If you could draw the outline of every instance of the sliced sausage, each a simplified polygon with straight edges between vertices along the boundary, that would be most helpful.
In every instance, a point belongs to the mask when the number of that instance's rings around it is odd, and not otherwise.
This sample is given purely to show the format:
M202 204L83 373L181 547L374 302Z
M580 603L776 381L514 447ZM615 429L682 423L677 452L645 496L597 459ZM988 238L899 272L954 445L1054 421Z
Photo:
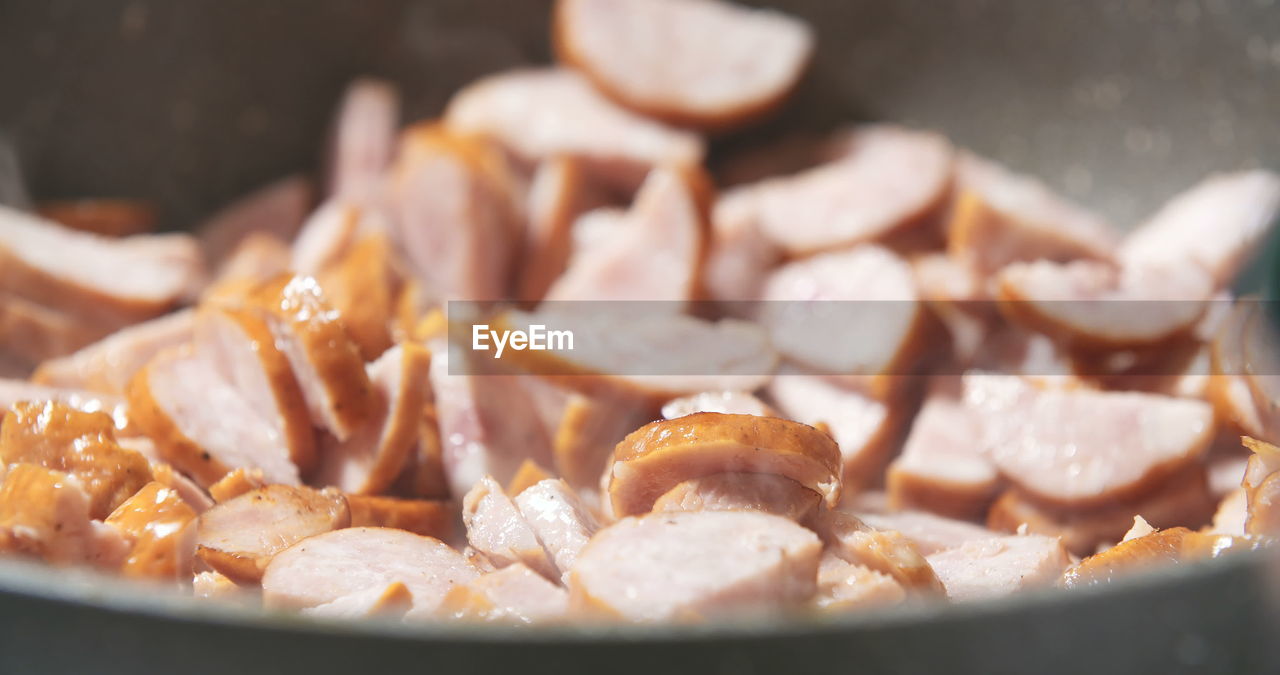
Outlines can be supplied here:
M345 440L370 417L377 402L359 351L325 297L317 282L311 277L280 277L254 291L253 305L266 319L277 346L286 357L300 385L313 421L327 429L340 440Z
M195 322L194 337L195 349L216 368L218 372L271 429L271 440L286 447L289 457L301 473L308 474L317 464L316 439L305 398L285 353L280 349L265 319L252 311L205 306L199 310Z
M965 402L980 412L984 451L1007 479L1046 502L1082 507L1141 493L1145 488L1199 458L1213 436L1214 424L1212 408L1205 402L1140 393L1053 389L1038 389L1014 378L994 376L965 376ZM1077 420L1091 420L1086 426Z
M412 343L405 343L387 351L376 361L368 366L369 378L379 399L378 408L381 414L375 415L346 441L324 444L315 480L322 484L336 486L345 492L357 494L377 494L389 488L404 468L418 438L421 409L427 403L431 354L425 347Z
M834 440L810 426L778 418L710 413L697 413L682 418L653 422L631 433L616 447L607 485L614 516L621 517L649 512L659 497L686 480L724 473L764 473L787 477L818 494L830 505L837 503L840 495L840 454Z
M1245 436L1242 441L1253 453L1249 458L1242 484L1247 499L1247 517L1244 523L1245 534L1264 535L1274 535L1280 531L1280 471L1280 449L1272 444Z
M145 235L116 239L70 230L16 210L0 207L0 292L16 294L42 305L91 320L120 325L160 315L191 295L203 279L202 257L193 238L187 235Z
M947 596L954 601L962 601L1002 596L1038 586L1046 586L1055 582L1071 562L1067 552L1056 538L1037 535L1016 535L967 541L959 546L930 555L926 558L945 587Z
M484 476L490 474L505 483L512 478L522 461L527 458L551 464L551 448L536 407L528 390L519 386L515 375L466 375L461 365L457 374L450 373L449 361L459 357L458 350L451 350L439 341L432 353L430 374L441 445L441 464L452 495L464 495Z
M262 579L264 605L271 607L316 607L354 594L382 591L395 582L404 583L412 596L412 607L404 616L408 619L425 619L434 616L446 594L455 586L468 583L480 573L456 551L438 540L398 530L372 527L354 527L329 532L304 539L275 555L268 565Z
M770 270L780 262L782 256L780 248L763 234L756 218L753 194L749 188L724 192L717 198L711 213L711 228L707 257L704 267L703 280L707 293L712 300L720 301L727 314L737 316L745 314L750 302L758 299Z
M1118 271L1103 263L1080 261L1062 264L1045 261L1011 264L998 274L1000 309L1009 319L1028 328L1050 336L1072 348L1097 350L1148 347L1163 343L1192 331L1203 316L1212 291L1209 278L1195 267L1163 268L1125 267Z
M515 496L514 501L520 515L533 531L563 578L571 570L580 552L600 527L594 515L587 509L574 491L563 480L549 479L536 483Z
M774 271L763 289L760 319L781 354L822 374L875 376L907 374L922 350L925 333L925 315L909 265L889 250L876 246L864 246L845 251L828 253L787 264Z
M568 607L568 595L565 590L522 564L517 563L499 570L484 574L464 585L454 587L446 596L439 610L446 617L460 620L525 624L538 623L564 618Z
M957 197L948 226L948 253L970 266L980 277L988 277L1011 262L1043 260L1063 262L1079 259L1110 261L1119 243L1117 234L1097 215L1056 195L1048 187L1031 177L1015 173L993 162L969 153L960 153L956 165Z
M1217 288L1227 287L1262 243L1275 224L1280 207L1280 176L1266 170L1253 170L1211 176L1172 199L1141 226L1127 236L1120 251L1120 257L1127 264L1166 266L1195 266L1207 274Z
M689 172L658 167L648 175L620 226L609 237L590 248L590 255L575 255L562 275L550 286L545 295L546 301L665 301L676 307L693 298L701 271L707 226L698 202L699 179Z
M550 556L532 526L521 513L517 506L492 477L485 476L464 496L462 515L468 543L499 568L522 562L549 579L559 578L559 574Z
M892 441L896 433L897 421L889 405L865 393L818 376L787 372L774 378L767 389L770 399L785 416L810 425L824 425L838 446L842 464L842 478L846 491L850 493L876 483L889 459L893 448Z
M925 558L908 538L895 531L874 529L850 513L833 510L819 510L809 524L822 539L828 551L849 563L868 567L887 575L912 592L924 594L942 593L943 586Z
M412 127L405 135L392 180L391 212L401 246L414 274L432 297L449 300L498 300L507 297L508 269L516 243L515 214L501 150L481 137L453 135L437 125Z
M321 273L318 278L340 319L365 360L374 361L392 346L390 327L394 311L393 291L398 282L391 242L384 232L375 232L357 240L334 267Z
M692 133L676 130L627 111L596 92L583 76L567 69L523 69L496 74L474 82L457 93L445 111L445 124L457 132L486 134L498 139L525 161L536 161L555 156L576 156L587 162L592 174L628 192L636 187L652 166L667 165L690 167L700 164L704 153L703 141Z
M121 568L125 576L173 581L190 574L193 534L191 527L197 516L196 511L185 502L177 491L152 481L115 509L103 522L114 527L130 542L130 551Z
M818 569L817 590L813 600L814 609L824 612L845 612L897 605L905 600L906 593L901 584L888 575L865 566L850 563L830 552L824 552Z
M720 473L681 482L658 498L653 505L653 511L697 511L702 510L725 511L747 510L765 512L798 521L804 520L817 509L821 500L821 495L789 478L763 473Z
M1000 487L997 468L984 456L979 416L951 392L935 391L930 394L914 419L901 454L890 464L886 477L886 483L890 506L895 509L916 508L959 519L981 519Z
M6 412L0 430L0 459L4 464L27 463L66 473L75 477L90 500L89 509L90 517L101 520L153 479L148 460L137 452L120 446L116 441L114 424L110 417L102 413L86 413L56 402L19 402Z
M570 157L553 157L538 164L530 185L523 250L519 262L516 290L516 298L523 302L534 303L541 300L555 281L562 275L569 263L574 249L573 233L576 220L598 201L589 185L585 169L580 161Z
M370 78L362 78L351 82L344 93L336 118L332 137L328 189L330 194L364 198L370 196L379 186L384 171L390 163L399 122L399 94L392 83Z
M582 552L569 578L570 609L587 615L641 622L690 621L722 617L740 617L748 613L766 614L794 608L814 594L821 544L814 533L785 518L754 512L695 512L657 513L622 520L600 531Z
M160 351L189 342L193 335L194 311L184 310L124 328L71 354L42 363L31 377L33 382L50 386L82 389L122 395L132 376Z
M1086 555L1096 551L1098 546L1118 541L1131 524L1136 514L1159 526L1186 524L1198 525L1208 522L1215 505L1202 468L1194 465L1170 477L1139 496L1109 501L1089 508L1064 508L1046 504L1018 490L1008 490L995 501L987 515L987 525L996 531L1014 532L1025 531L1059 538L1074 555Z
M295 543L312 536L351 525L350 511L344 498L335 491L319 491L301 486L269 485L216 505L200 516L196 526L196 556L212 568L234 579L251 582L259 579L274 555Z
M750 9L726 2L677 0L627 0L605 4L581 0L562 0L556 4L553 33L559 59L583 71L602 91L620 103L649 116L684 125L720 129L737 126L763 116L775 109L796 85L813 52L813 34L804 23L776 11Z
M412 608L413 596L405 584L397 581L389 584L384 588L373 587L365 590L342 596L332 601L312 607L302 608L301 614L318 617L350 619L376 617L388 619L400 619Z
M215 366L187 349L181 348L161 353L136 375L128 388L130 419L145 435L153 440L162 458L204 486L213 484L229 472L240 467L260 469L269 483L296 484L300 482L297 466L292 462L287 445L281 439L273 438L273 427L234 387L220 376Z
M240 467L228 473L216 482L209 486L208 491L214 501L220 503L228 501L249 492L266 486L266 480L261 469Z
M791 255L803 255L874 241L912 229L930 218L942 205L951 182L953 150L947 140L938 134L887 125L871 125L851 133L845 152L833 161L791 176L775 178L736 188L748 202L738 207L750 209L760 232Z

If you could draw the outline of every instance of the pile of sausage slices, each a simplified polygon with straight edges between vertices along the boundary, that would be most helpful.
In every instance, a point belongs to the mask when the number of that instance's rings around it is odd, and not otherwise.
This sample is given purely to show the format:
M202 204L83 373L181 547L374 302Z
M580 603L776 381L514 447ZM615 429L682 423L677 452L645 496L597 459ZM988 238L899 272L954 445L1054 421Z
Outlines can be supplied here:
M1234 301L1228 286L1276 222L1280 177L1261 169L1213 176L1181 193L1128 234L1043 186L926 131L879 124L853 127L825 139L784 142L704 168L705 133L730 133L772 112L800 80L813 49L811 30L791 17L714 0L559 0L553 20L558 66L495 73L458 91L439 118L401 127L396 90L373 79L351 84L337 114L324 186L294 176L264 187L216 214L194 234L102 234L133 229L146 210L115 202L0 209L0 404L0 551L57 565L91 566L196 594L323 616L540 623L591 621L658 622L867 611L922 600L969 601L1041 586L1088 587L1128 572L1266 547L1280 529L1279 368L1259 304ZM564 320L575 302L662 301L667 315L628 323L625 312L579 313L578 329L612 331L604 348L521 357L557 361L553 369L469 371L444 309L453 300L490 302L506 325L540 322L552 302ZM823 303L862 306L894 307L851 324L824 320ZM672 375L664 361L698 366Z

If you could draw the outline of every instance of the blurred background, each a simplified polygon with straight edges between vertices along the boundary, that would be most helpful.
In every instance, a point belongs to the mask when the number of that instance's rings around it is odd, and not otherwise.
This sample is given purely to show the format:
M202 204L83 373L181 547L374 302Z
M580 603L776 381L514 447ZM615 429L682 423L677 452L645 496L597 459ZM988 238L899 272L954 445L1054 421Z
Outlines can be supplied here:
M524 62L546 62L549 0L451 0L182 0L2 0L0 4L0 131L17 144L32 192L40 199L86 196L142 197L159 202L164 226L184 229L227 200L284 173L316 167L334 106L345 83L362 73L387 77L401 85L409 118L435 116L453 91L480 75ZM1085 0L1059 3L1005 0L793 0L768 3L804 17L818 30L818 59L801 91L777 121L718 142L719 150L761 141L793 129L819 131L855 120L886 119L941 129L953 139L1034 174L1128 226L1168 196L1214 170L1280 164L1280 4L1273 0Z

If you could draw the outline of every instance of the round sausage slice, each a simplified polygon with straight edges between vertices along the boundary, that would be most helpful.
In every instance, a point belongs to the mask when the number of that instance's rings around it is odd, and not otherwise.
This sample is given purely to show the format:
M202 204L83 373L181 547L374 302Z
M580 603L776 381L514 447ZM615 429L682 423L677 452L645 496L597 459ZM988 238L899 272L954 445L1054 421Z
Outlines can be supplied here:
M631 433L617 446L607 485L614 514L619 517L649 512L659 497L684 481L715 474L740 472L773 474L789 478L818 494L830 505L837 503L840 495L841 458L839 449L829 436L810 426L778 418L712 413L698 413L681 418L653 422Z
M759 473L721 473L682 482L658 498L653 505L653 511L731 511L748 510L774 514L798 521L803 520L817 508L821 500L820 495L791 479L775 475Z
M305 608L327 604L345 596L380 591L397 582L404 584L412 595L412 606L405 618L431 618L447 593L455 586L468 583L479 576L479 571L464 559L460 553L438 540L399 530L371 527L359 527L337 530L307 538L280 552L271 561L262 577L263 599L265 606Z
M582 552L569 578L570 608L591 615L642 622L689 621L719 617L740 617L745 612L774 612L794 607L814 595L821 544L816 534L787 519L759 512L704 512L659 513L625 519L599 532Z
M773 110L795 86L811 56L814 36L804 23L774 11L756 10L717 0L623 0L603 3L592 0L563 0L557 3L553 29L556 49L561 59L585 72L600 89L619 102L642 113L675 123L718 129L749 121Z
M345 498L335 491L319 491L301 486L270 485L216 505L198 517L196 533L197 556L214 569L234 579L252 581L260 578L267 564L276 553L309 536L349 526L350 514Z

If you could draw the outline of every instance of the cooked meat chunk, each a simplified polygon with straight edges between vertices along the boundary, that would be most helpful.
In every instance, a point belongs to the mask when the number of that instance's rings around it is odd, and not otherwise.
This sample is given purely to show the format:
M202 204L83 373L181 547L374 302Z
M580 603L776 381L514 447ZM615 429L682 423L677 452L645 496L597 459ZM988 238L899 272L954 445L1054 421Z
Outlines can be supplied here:
M531 524L523 515L515 503L492 477L485 476L464 496L462 516L466 531L467 541L498 568L522 562L549 579L559 578L559 573L552 559Z
M622 520L600 531L583 551L569 577L570 610L603 617L641 622L688 621L782 611L794 608L814 595L821 544L816 535L788 519L761 513L704 511L698 512L658 513Z
M1060 583L1067 588L1086 587L1107 584L1123 575L1167 565L1181 564L1201 559L1218 557L1232 552L1252 550L1271 545L1271 538L1197 533L1182 526L1152 532L1124 542L1084 559L1064 573Z
M83 319L119 325L156 316L174 307L195 290L203 278L202 258L194 239L186 235L146 235L115 239L74 231L0 205L0 292L15 294L42 305L72 314Z
M785 416L810 425L823 425L838 445L841 456L845 489L850 492L876 483L889 457L896 421L889 406L865 393L818 376L787 373L774 378L768 390L771 400Z
M563 274L573 253L573 232L575 221L593 205L595 195L588 183L587 173L581 162L571 157L553 157L539 163L530 183L524 239L517 280L516 298L524 302L533 303L541 300L555 281Z
M247 399L218 373L216 366L201 356L182 348L161 353L135 376L128 389L130 419L154 442L162 458L203 485L211 485L236 468L258 468L269 483L296 484L300 482L297 466L292 462L286 442L274 434L273 427Z
M520 515L532 530L550 557L562 577L568 574L581 551L600 527L594 515L587 509L574 491L562 480L548 479L531 486L513 498Z
M97 342L84 347L74 353L42 363L32 376L32 382L50 386L90 390L113 394L123 394L132 376L160 351L186 343L192 339L195 315L192 311L184 310L122 329Z
M395 582L404 583L412 596L412 606L405 615L405 619L428 619L434 615L449 590L458 585L467 583L479 576L479 572L456 551L438 540L398 530L372 527L354 527L333 531L307 538L278 553L271 559L262 578L263 598L265 606L306 608L327 604L347 596L382 591Z
M455 496L466 494L484 475L491 474L501 481L509 481L525 458L551 464L550 441L540 423L538 412L529 391L519 386L515 376L470 374L451 373L448 363L458 354L449 354L443 342L434 344L429 375L434 395L441 448L441 462L450 489Z
M813 602L816 609L827 612L843 612L878 608L900 604L906 597L906 593L901 584L888 575L865 566L850 563L829 551L822 556L818 572L817 589Z
M394 311L392 294L399 280L391 241L385 233L377 232L359 238L333 267L322 272L318 278L340 319L365 360L375 360L392 346L391 325Z
M749 302L757 299L770 271L781 259L781 248L763 235L755 216L755 204L752 191L748 188L743 190L730 190L721 194L712 208L710 239L703 274L703 282L710 298L722 302L726 313L736 316L744 314Z
M270 427L272 440L285 446L292 462L305 475L316 465L316 440L306 401L285 353L280 349L265 319L249 310L205 307L198 312L194 330L195 349L217 369L218 373Z
M257 581L275 554L308 537L349 526L351 522L350 512L343 496L335 491L319 491L301 486L269 485L216 505L198 518L196 529L196 555L212 568L234 579L245 581Z
M929 563L908 538L895 531L873 529L851 514L841 511L819 510L810 524L822 539L828 551L851 564L861 565L890 576L907 590L923 594L940 593L944 588Z
M616 448L607 484L613 514L618 517L649 512L658 498L684 481L722 473L762 473L787 477L818 494L830 505L837 503L840 495L840 454L835 442L828 436L810 426L777 418L713 413L697 413L682 418L653 422L628 435Z
M805 24L778 12L750 9L717 0L625 0L605 4L586 0L562 0L557 3L553 31L559 58L584 72L596 86L617 101L644 114L680 124L718 129L742 124L772 111L796 85L813 51L813 35Z
M1084 506L1139 493L1152 483L1197 459L1207 445L1213 433L1213 410L1204 402L1139 393L1035 388L1014 378L995 376L965 376L965 399L982 417L984 451L1007 479L1043 500L1058 504ZM1087 425L1074 423L1079 420L1091 420Z
M895 508L916 508L960 519L978 519L984 515L999 486L999 476L995 466L984 456L979 416L951 393L939 391L930 394L914 419L900 456L890 464L886 479L890 505Z
M1015 535L968 541L957 547L929 555L927 560L942 581L949 598L958 601L995 597L1010 594L1030 587L1053 584L1071 562L1067 552L1056 538L1037 535Z
M820 506L821 495L789 478L767 473L718 473L681 482L658 498L653 505L653 511L734 511L743 510L764 512L802 522Z
M1118 271L1103 263L1080 261L1064 264L1038 262L1010 264L998 274L1000 307L1006 316L1025 327L1048 335L1074 348L1091 350L1150 347L1184 335L1195 328L1205 311L1212 289L1208 276L1193 267L1162 268L1148 267L1125 267Z
M388 351L368 367L369 377L378 396L381 414L372 416L365 427L355 432L348 441L325 444L322 448L320 465L315 480L322 484L335 486L346 492L361 494L377 494L389 488L404 467L417 440L421 411L427 400L431 354L425 347L412 343L405 343Z
M110 569L118 567L128 551L128 544L116 530L90 518L90 498L77 479L67 473L31 464L20 463L9 466L0 489L0 551L20 553L37 557L54 564L88 564Z
M953 208L948 230L948 251L984 278L1013 262L1043 260L1065 262L1078 259L1111 260L1119 242L1116 233L1097 215L1056 195L1046 186L1031 177L1017 174L992 162L969 153L961 153L956 164L956 182L959 195Z
M391 209L398 235L415 277L423 283L428 295L446 300L497 300L506 297L508 267L516 242L516 231L506 169L500 149L481 137L452 135L438 125L413 127L406 133L394 174Z
M650 173L639 190L631 209L608 238L592 246L588 252L573 256L564 272L546 291L545 301L665 301L674 307L693 298L700 274L707 227L698 202L699 178L678 170L659 168ZM648 255L637 255L637 251L646 251Z
M736 208L749 209L762 234L792 255L802 255L874 241L916 226L933 215L943 202L951 182L953 150L946 140L937 134L884 125L862 127L850 136L847 151L833 161L791 176L781 177L735 188L735 198L744 200Z
M1060 538L1071 553L1078 555L1087 555L1096 551L1098 547L1118 541L1130 526L1134 516L1139 515L1157 526L1172 526L1176 524L1200 525L1208 521L1214 509L1214 500L1208 489L1203 468L1194 465L1154 485L1149 491L1129 498L1110 500L1085 508L1066 508L1045 503L1017 489L1008 490L995 501L988 514L987 523L992 529L1010 532L1023 531Z
M260 469L240 467L228 473L216 482L209 486L208 491L213 500L219 503L228 501L249 492L266 486L265 477Z
M1171 200L1139 228L1127 236L1120 251L1120 257L1127 264L1166 266L1194 266L1206 273L1217 287L1227 287L1274 226L1280 207L1280 177L1263 169L1211 176Z
M0 408L8 409L20 402L43 401L50 401L59 403L79 411L90 413L104 413L110 416L117 429L123 429L130 425L124 400L113 395L68 388L62 388L39 385L23 381L0 378Z
M252 306L266 318L277 347L286 357L300 385L313 421L328 430L340 440L345 440L371 416L376 399L358 350L313 278L296 276L279 278L256 289Z
M924 309L919 300L909 265L887 249L876 246L864 246L845 251L828 253L790 263L777 269L765 285L760 319L780 352L791 359L825 375L906 375L919 353L924 335Z
M446 596L439 611L447 617L465 620L525 624L546 622L564 618L568 607L568 595L565 590L522 564L517 563L496 571L484 574L464 585L455 586Z
M565 69L522 69L486 77L460 90L451 101L445 113L445 125L458 132L486 134L498 139L526 162L557 156L574 156L585 160L593 174L623 189L633 189L652 166L667 165L690 167L700 163L704 150L702 140L692 134L667 127L622 109L598 94L582 76Z
M15 404L5 413L0 430L0 461L4 464L26 463L65 473L75 477L79 487L88 496L90 517L101 520L151 480L152 476L147 459L137 452L120 446L115 440L115 429L112 419L104 413L86 413L56 402L47 401L42 403L26 402Z
M119 506L105 519L105 523L116 528L130 542L130 551L122 566L122 572L127 576L175 581L190 574L194 538L191 525L197 517L196 512L179 496L178 492L157 482L150 482Z
M358 79L350 84L345 93L335 121L331 149L329 183L328 188L330 194L362 198L370 196L380 185L382 174L391 161L399 119L399 94L391 83L372 79Z
M1273 444L1251 438L1245 436L1244 443L1253 453L1248 462L1242 484L1247 499L1247 517L1244 524L1244 533L1259 535L1275 535L1280 533L1280 449Z

